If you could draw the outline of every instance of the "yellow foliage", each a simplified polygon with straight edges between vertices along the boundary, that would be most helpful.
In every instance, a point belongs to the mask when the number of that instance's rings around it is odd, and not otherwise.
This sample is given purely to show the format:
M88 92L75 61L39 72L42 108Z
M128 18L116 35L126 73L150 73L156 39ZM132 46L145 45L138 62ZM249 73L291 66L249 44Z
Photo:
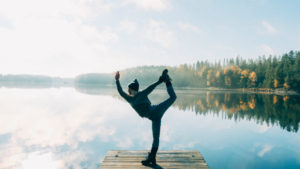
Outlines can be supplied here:
M275 79L274 82L274 86L275 88L279 87L279 83L277 79Z
M206 109L204 105L201 100L200 100L195 103L198 105L199 105L201 110L206 110Z
M208 80L213 74L213 70L208 70L207 77Z
M228 68L224 68L223 74L226 75L228 72Z
M212 99L209 99L215 97L209 93L211 92L209 91L207 91L206 94L206 105L207 107L211 107L211 105L210 100Z
M206 91L206 97L210 97L211 96L211 92L210 91Z
M286 82L282 85L287 89L291 88L290 87Z
M202 77L205 70L206 70L206 66L203 66L201 70L199 70L201 71L197 73L201 76L199 77Z
M237 112L241 110L239 109L241 108L237 107L232 106L229 110L230 113L232 114Z
M207 81L207 86L210 86L210 81Z
M220 76L220 71L217 71L215 75L216 78L219 78Z
M278 96L273 96L273 104L276 104L278 101Z
M250 76L249 77L252 82L256 82L257 80L257 76L255 72L251 72Z
M244 103L240 105L240 109L244 111L248 110L248 107L246 103Z
M249 76L249 71L247 70L243 70L241 73L241 78L245 78Z
M253 110L256 106L256 102L254 98L250 98L252 99L248 102L249 107Z
M227 108L225 104L222 104L222 110L225 111L227 110Z
M215 106L218 107L219 107L219 101L217 99L215 102Z
M231 66L231 68L232 72L236 74L240 74L241 70L241 68L237 66Z
M251 79L251 84L254 85L256 84L257 80L257 76L255 72L251 72L249 76L250 81Z
M214 80L215 81L213 76L214 74L213 75L213 70L208 70L207 77L207 86L210 86L213 82L214 84Z
M283 99L283 101L287 101L289 98L289 96L284 96Z
M201 100L198 100L196 103L196 105L202 105L203 104Z

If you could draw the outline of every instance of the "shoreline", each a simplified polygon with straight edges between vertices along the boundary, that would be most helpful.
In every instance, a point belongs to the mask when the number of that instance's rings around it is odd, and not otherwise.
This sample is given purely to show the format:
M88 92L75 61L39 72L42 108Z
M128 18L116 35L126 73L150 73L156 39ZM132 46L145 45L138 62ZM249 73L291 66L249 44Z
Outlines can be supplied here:
M204 92L208 91L217 92L227 92L242 93L263 94L272 94L285 96L288 95L300 95L297 91L293 90L289 90L282 88L273 89L269 88L231 88L233 89L225 88L209 87L205 88L187 87L178 87L174 86L175 89L184 91L185 90L189 90L193 92L191 93L200 92ZM51 88L58 88L62 87L81 88L115 88L115 85L111 85L111 84L107 85L103 84L75 84L77 83L71 84L46 84L42 83L38 84L30 84L32 85L25 84L21 84L1 85L1 82L0 84L0 88ZM157 88L162 89L162 86Z
M277 89L261 88L237 88L233 89L223 88L210 87L206 88L197 88L183 87L185 88L178 87L174 87L180 90L192 90L205 91L209 91L226 92L230 92L245 93L249 93L264 94L268 94L285 95L300 95L299 93L293 90L288 90L280 88L281 89Z

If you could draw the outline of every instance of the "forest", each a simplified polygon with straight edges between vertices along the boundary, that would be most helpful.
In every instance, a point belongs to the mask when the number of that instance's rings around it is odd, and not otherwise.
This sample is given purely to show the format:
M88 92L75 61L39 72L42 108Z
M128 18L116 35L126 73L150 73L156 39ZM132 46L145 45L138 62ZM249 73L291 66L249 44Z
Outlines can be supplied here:
M183 64L174 67L166 66L143 66L121 70L121 83L126 85L136 78L143 87L156 81L164 68L169 68L169 73L173 81L174 86L179 87L202 88L214 87L219 88L237 89L238 88L252 88L281 89L300 91L300 51L291 51L280 56L271 56L267 57L263 56L256 59L250 59L246 60L241 57L226 59L212 63L207 61L199 61L193 64ZM95 73L91 74L85 74L77 76L75 80L76 84L103 85L113 85L114 81L114 74L100 74Z

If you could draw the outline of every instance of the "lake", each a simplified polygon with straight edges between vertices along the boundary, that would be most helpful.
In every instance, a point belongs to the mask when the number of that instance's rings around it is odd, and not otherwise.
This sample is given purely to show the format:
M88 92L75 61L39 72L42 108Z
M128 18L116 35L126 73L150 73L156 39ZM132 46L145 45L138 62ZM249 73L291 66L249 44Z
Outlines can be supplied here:
M151 124L149 120L141 118L134 111L118 94L114 88L96 88L78 87L74 88L41 88L37 89L5 88L0 88L0 169L98 169L108 150L139 150L150 149L152 141ZM160 150L197 150L201 152L211 169L231 168L300 168L300 136L299 132L300 108L299 96L279 96L275 95L211 92L192 90L176 90L178 98L172 107L165 113L162 122L160 145ZM166 90L161 88L149 96L153 104L157 104L167 98Z

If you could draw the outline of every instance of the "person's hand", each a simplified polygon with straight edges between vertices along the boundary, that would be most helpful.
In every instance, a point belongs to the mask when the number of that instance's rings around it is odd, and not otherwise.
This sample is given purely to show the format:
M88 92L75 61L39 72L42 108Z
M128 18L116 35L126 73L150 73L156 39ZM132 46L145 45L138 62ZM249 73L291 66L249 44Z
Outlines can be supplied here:
M165 79L161 76L160 75L158 82L162 83L164 80Z
M120 74L118 70L115 75L115 80L119 80L120 76Z

